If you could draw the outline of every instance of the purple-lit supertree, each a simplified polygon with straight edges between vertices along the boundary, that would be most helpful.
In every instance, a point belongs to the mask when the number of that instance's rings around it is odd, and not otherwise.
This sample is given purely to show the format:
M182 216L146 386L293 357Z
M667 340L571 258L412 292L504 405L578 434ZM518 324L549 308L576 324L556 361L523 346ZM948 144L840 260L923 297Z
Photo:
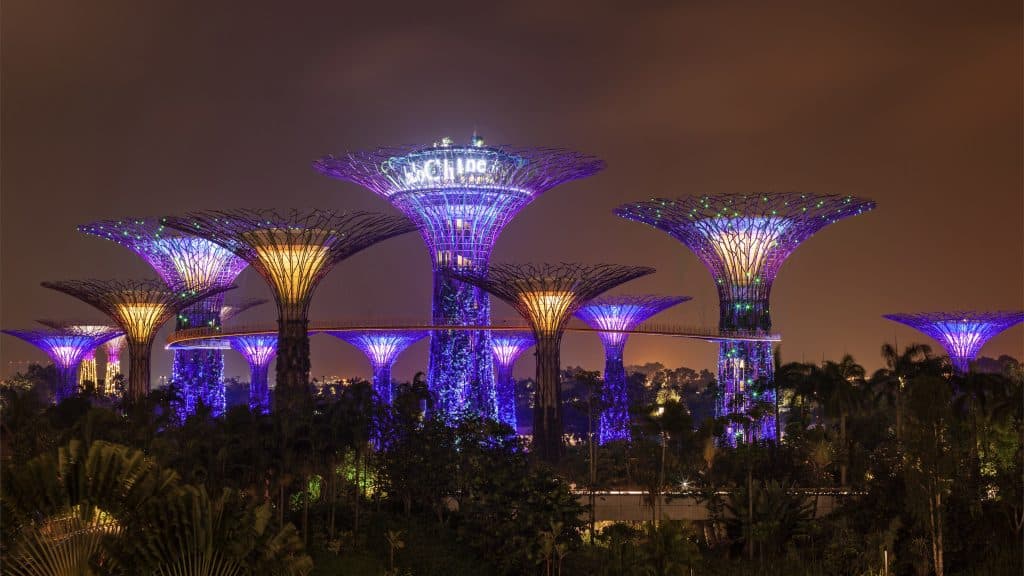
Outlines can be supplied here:
M442 274L444 270L485 273L496 238L512 218L537 196L562 183L592 175L605 166L598 158L560 149L486 146L481 138L474 136L470 145L456 145L447 137L431 146L394 147L322 158L313 165L322 174L363 185L396 207L417 224L430 252L434 274L432 315L434 325L489 326L491 304L482 290ZM496 401L491 359L490 333L486 331L438 331L432 332L427 381L441 412L458 413L466 410L493 415Z
M80 226L79 231L111 240L133 251L148 262L170 288L177 291L195 291L229 286L247 265L245 261L226 249L206 239L183 234L179 231L167 228L157 218L124 218L126 219L100 221ZM200 401L212 408L215 415L223 412L225 405L223 373L224 368L223 351L214 349L176 349L173 356L172 379L181 389L185 417L193 413ZM176 329L204 327L220 327L222 320L221 313L224 297L223 293L218 293L180 312L177 317Z
M77 389L83 389L85 382L91 382L95 385L98 392L103 393L98 377L95 352L104 343L100 343L85 352L78 367ZM77 331L89 334L108 329L116 330L116 327L101 325L79 321L60 321L45 319L40 319L39 323L55 330L68 331ZM107 343L119 337L119 336L107 341Z
M1024 311L1003 311L987 312L965 311L952 311L948 312L885 314L884 318L901 323L916 329L939 342L947 352L956 373L965 374L985 343L992 337L1024 320Z
M458 271L450 270L445 272L463 281L478 286L512 306L531 325L537 348L537 362L536 373L537 391L534 399L533 428L533 448L542 460L557 462L563 453L563 430L561 388L560 342L569 318L586 302L618 285L654 272L654 268L604 264L592 265L572 263L530 265L499 264L491 266L487 272Z
M513 372L514 364L521 354L535 343L532 332L518 331L498 331L492 333L491 340L492 351L497 368L496 379L496 391L498 420L510 426L513 430L517 430L518 422L516 409L517 405L515 391L516 383Z
M668 233L692 250L713 275L720 299L720 329L723 333L762 334L771 329L769 301L771 287L784 261L802 242L827 225L875 208L874 202L848 196L792 193L729 194L671 199L656 199L619 206L614 212L621 217L645 223ZM720 343L718 379L722 392L716 408L717 415L747 417L755 401L774 403L773 377L774 369L771 342L728 340ZM744 437L744 428L748 427L747 439L776 439L776 423L773 414L746 425L729 424L728 442ZM769 385L760 392L755 384L760 381Z
M576 315L594 329L601 330L599 334L605 350L605 365L602 401L604 405L599 422L599 442L603 444L611 441L628 440L630 436L629 402L623 354L629 331L642 322L665 309L691 299L687 296L625 295L597 297L578 310Z
M417 331L355 330L349 331L326 331L326 333L350 344L363 352L371 363L373 372L372 379L373 388L384 402L390 404L394 398L394 392L392 387L391 372L394 363L398 356L408 347L428 335L427 331Z
M227 211L208 211L163 219L167 226L204 237L228 249L249 263L265 280L273 293L278 313L278 344L276 370L275 406L290 410L303 410L310 397L309 380L310 359L308 325L308 310L318 284L339 262L383 240L415 230L415 226L405 218L361 211L339 212L328 210L279 211L262 209L236 209Z
M226 337L231 347L244 356L250 366L249 406L254 412L267 413L270 408L270 400L268 382L268 371L269 365L277 351L277 335L234 335Z
M234 286L212 288L196 291L186 291L172 290L161 281L153 280L130 280L126 281L108 280L77 280L77 281L43 282L42 286L65 293L93 306L108 315L124 332L129 352L130 365L128 383L128 395L130 400L138 400L150 391L150 357L152 344L158 329L173 316L204 299L232 288Z
M80 326L72 328L43 330L3 330L2 332L19 338L34 345L47 353L55 365L58 377L54 394L56 401L59 402L77 393L78 389L78 369L82 359L86 353L107 341L118 336L120 332L113 326Z

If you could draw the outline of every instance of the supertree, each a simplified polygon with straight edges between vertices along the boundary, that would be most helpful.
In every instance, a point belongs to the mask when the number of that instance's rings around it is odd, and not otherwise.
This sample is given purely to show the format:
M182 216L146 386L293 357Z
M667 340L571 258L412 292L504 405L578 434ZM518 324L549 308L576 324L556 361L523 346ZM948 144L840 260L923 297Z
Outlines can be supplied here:
M150 391L150 353L157 330L174 315L197 302L234 287L215 287L197 291L173 290L160 281L152 280L74 280L57 282L42 282L43 286L71 295L93 306L110 316L123 332L126 338L130 361L128 391L130 399L137 400Z
M111 394L114 392L113 386L116 377L121 374L120 363L120 358L121 352L127 342L125 336L121 335L106 342L105 346L106 356L106 360L104 384L104 393Z
M887 314L884 318L910 326L939 342L947 352L956 373L965 374L981 349L989 339L1024 320L1024 311L1000 311L988 312L966 311Z
M95 354L101 343L85 352L78 367L77 389L82 390L85 382L91 382L96 386L98 391L102 392L98 378ZM41 319L36 322L55 330L70 331L78 331L88 334L100 332L107 329L116 331L116 327L79 321L62 321L46 319Z
M433 325L489 326L490 322L490 302L481 290L442 273L445 269L482 275L486 272L492 250L501 231L518 212L540 194L565 182L589 176L604 168L603 160L564 149L485 146L483 139L474 135L470 145L456 145L447 137L431 146L393 147L321 158L313 164L320 173L364 186L396 207L417 224L431 255L433 271ZM489 331L436 330L431 335L427 382L442 413L475 412L492 415L496 400L491 359Z
M510 426L513 430L517 430L518 424L516 405L515 387L516 383L513 373L513 368L516 361L523 352L535 344L532 332L518 331L501 331L492 333L491 345L495 363L497 367L496 382L496 391L498 420Z
M596 297L580 308L575 314L594 329L601 330L599 335L605 349L605 366L602 399L603 408L599 421L599 442L603 444L612 441L630 439L629 401L623 357L624 347L630 330L650 317L670 307L692 299L687 296L627 295Z
M531 326L537 349L537 365L536 369L537 391L534 401L533 448L544 461L555 462L561 457L563 429L560 372L560 343L566 324L572 315L589 300L622 283L654 272L654 268L603 264L593 265L564 263L560 264L499 264L491 266L489 271L448 271L453 277L481 288L510 304Z
M233 304L226 304L221 307L220 314L221 322L226 322L249 310L249 309L260 306L269 301L265 299L252 298L243 300Z
M105 220L79 226L79 231L110 240L130 249L146 261L173 291L195 291L229 286L247 265L245 261L219 245L203 238L184 234L176 230L166 228L157 218L127 218L116 220ZM193 413L199 401L210 406L216 415L224 411L225 405L223 377L224 363L222 350L206 349L174 349L171 379L180 387L185 415ZM224 297L223 292L219 292L181 311L177 316L175 329L199 327L220 327L222 320L221 313Z
M84 326L75 328L40 330L3 330L2 332L19 338L34 345L47 353L56 367L58 379L54 393L57 403L73 395L78 391L78 371L80 363L87 352L119 334L118 330L111 326Z
M250 369L249 402L251 409L256 412L265 413L269 411L270 403L268 380L268 371L269 365L277 351L277 335L267 335L255 334L253 335L234 335L226 337L231 347L242 355L248 362Z
M802 242L827 225L875 208L874 202L849 196L790 193L729 194L672 199L656 199L619 206L614 212L621 217L645 223L668 233L692 250L712 274L717 287L720 303L720 329L724 334L765 333L771 328L769 301L771 287L783 262ZM719 416L748 417L756 401L774 404L774 389L770 386L760 388L755 383L772 383L774 370L771 343L737 339L720 342L718 378L722 391L716 409ZM749 425L747 439L774 439L777 435L774 415L768 415ZM732 442L743 435L742 426L730 424L727 439Z
M422 331L355 330L349 331L327 331L325 332L352 345L364 353L372 365L373 373L372 380L373 388L384 401L389 404L393 401L394 396L391 377L391 371L396 358L409 346L427 336L428 332Z
M278 311L278 344L276 368L276 400L290 406L295 402L304 402L309 393L309 358L308 309L317 285L337 263L380 241L415 230L415 226L404 218L366 212L337 212L329 210L317 210L277 212L273 210L237 209L237 210L199 212L180 217L169 217L164 219L167 226L204 237L228 249L249 263L267 282L273 293Z

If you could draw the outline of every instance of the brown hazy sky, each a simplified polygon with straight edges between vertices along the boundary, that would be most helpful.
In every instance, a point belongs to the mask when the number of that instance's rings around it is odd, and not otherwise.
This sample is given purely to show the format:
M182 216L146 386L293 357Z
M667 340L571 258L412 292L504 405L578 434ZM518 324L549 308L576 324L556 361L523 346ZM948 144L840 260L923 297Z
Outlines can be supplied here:
M1003 309L1024 307L1024 203L1022 189L1022 10L1020 0L969 2L432 2L182 2L3 0L2 5L2 200L1 325L26 328L38 317L91 317L92 308L38 285L44 279L153 275L142 261L117 244L76 233L75 226L95 219L234 207L316 207L391 210L371 192L315 174L309 162L321 154L390 144L427 143L447 134L463 142L476 129L492 143L567 146L604 157L609 168L595 177L553 189L524 210L499 238L493 261L603 261L654 265L660 272L620 291L682 293L695 299L657 318L683 324L715 325L718 306L711 278L689 251L664 234L610 214L619 203L655 196L792 190L851 194L876 199L878 210L828 227L797 250L782 269L773 292L773 324L783 335L783 360L834 358L848 351L871 370L879 366L880 344L927 339L879 317L882 313L950 309ZM313 318L428 316L430 288L428 255L419 237L412 235L373 248L340 265L321 285L312 308ZM625 361L713 368L717 347L699 342L633 337ZM366 360L338 340L313 339L313 374L369 374ZM564 343L563 362L601 368L602 350L595 336L569 336ZM992 340L983 353L1023 355L1024 327L1019 326ZM0 341L4 375L11 361L44 358L29 346L4 335ZM397 378L425 367L426 345L421 342L398 362ZM236 296L268 295L261 278L246 270ZM154 353L154 375L168 372L170 353ZM244 375L242 360L229 352L228 375ZM270 306L244 317L253 322L274 320ZM495 318L513 317L510 309L497 305ZM531 373L532 361L525 356L517 372Z

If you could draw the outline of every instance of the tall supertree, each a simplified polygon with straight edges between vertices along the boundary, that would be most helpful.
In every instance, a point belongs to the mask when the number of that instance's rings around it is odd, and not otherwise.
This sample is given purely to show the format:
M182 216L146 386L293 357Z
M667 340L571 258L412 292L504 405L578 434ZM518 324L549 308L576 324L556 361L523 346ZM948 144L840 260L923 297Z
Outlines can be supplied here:
M164 219L167 226L204 237L228 249L249 263L266 281L273 292L278 311L278 344L276 368L276 399L289 406L307 400L309 392L309 358L308 309L317 285L337 263L380 241L415 230L415 226L405 218L366 212L337 212L329 210L315 210L278 212L273 210L237 209L237 210L199 212L180 217L169 217Z
M612 441L630 439L629 401L623 357L623 353L629 331L642 322L665 309L691 299L687 296L623 295L596 297L580 308L575 314L594 329L601 330L599 334L605 350L605 366L602 399L604 406L599 419L599 442L603 444Z
M220 314L221 322L226 322L236 317L252 308L261 306L269 301L265 299L249 298L232 304L226 304L221 307Z
M559 184L592 175L604 167L603 160L563 149L488 146L476 135L469 145L456 145L447 137L431 146L394 147L327 157L314 162L314 168L325 175L362 185L392 204L417 224L429 250L434 274L432 315L434 325L488 326L490 322L490 302L481 290L442 273L446 270L485 275L493 247L504 226L524 207L536 197ZM468 411L493 415L496 400L492 370L490 332L484 331L437 330L431 336L427 382L442 412L453 413Z
M111 394L114 392L113 386L116 377L121 374L120 361L120 355L126 343L126 337L122 335L105 342L106 359L104 385L104 393Z
M766 333L771 327L769 300L771 287L784 261L802 242L827 225L875 208L874 202L849 196L791 193L729 194L672 199L656 199L619 206L614 212L621 217L645 223L668 233L692 250L713 275L720 300L720 328L723 333ZM720 343L718 379L723 391L717 405L718 416L747 416L757 401L774 403L774 391L770 386L761 393L755 382L772 383L774 371L771 342L727 340ZM774 415L768 415L748 426L748 439L773 439L777 435ZM743 425L729 425L728 438L731 443L743 435Z
M173 291L197 291L230 286L247 265L245 261L219 245L203 238L189 235L167 228L156 218L127 218L116 220L103 220L80 226L79 231L107 239L127 247L146 261ZM225 405L223 373L224 369L223 351L214 349L174 349L171 379L180 387L185 415L193 413L199 402L209 405L216 415L224 411ZM183 310L177 315L176 326L177 330L198 327L220 327L222 320L221 313L224 297L223 292L219 292Z
M326 331L326 333L350 344L363 352L371 363L373 372L372 379L373 388L384 401L389 404L393 401L394 395L392 386L391 371L394 363L398 356L409 346L427 336L428 332L423 331L354 330L349 331Z
M270 400L268 382L268 368L277 351L277 336L255 334L253 335L234 335L226 337L231 347L242 355L247 361L250 368L249 403L250 407L254 412L265 413L270 410Z
M215 287L197 291L173 290L160 281L150 280L105 281L101 280L79 280L77 281L43 282L43 286L71 295L93 306L110 316L124 333L128 345L130 363L128 383L128 391L130 399L137 400L150 391L150 353L157 330L174 315L204 299L234 287Z
M939 342L947 352L954 368L959 374L965 374L985 343L994 336L1024 320L1024 311L1002 311L988 312L966 311L887 314L884 318L910 326Z
M117 329L111 326L82 326L84 327L43 330L3 330L2 332L19 338L34 345L47 353L56 367L58 380L54 392L57 403L77 393L78 389L78 371L80 363L87 352L94 349L109 339L117 337L119 333Z
M491 266L489 271L448 271L453 277L481 288L510 304L530 324L537 346L537 393L534 401L533 446L541 459L554 462L561 457L563 429L560 372L560 343L566 324L572 315L589 300L622 283L654 272L654 268L603 264L593 265L563 263L531 265L498 264Z
M491 344L495 363L497 367L496 382L496 391L498 420L508 425L515 431L518 427L518 422L516 410L515 381L513 370L515 362L524 351L533 346L535 342L532 332L520 331L500 331L492 333Z

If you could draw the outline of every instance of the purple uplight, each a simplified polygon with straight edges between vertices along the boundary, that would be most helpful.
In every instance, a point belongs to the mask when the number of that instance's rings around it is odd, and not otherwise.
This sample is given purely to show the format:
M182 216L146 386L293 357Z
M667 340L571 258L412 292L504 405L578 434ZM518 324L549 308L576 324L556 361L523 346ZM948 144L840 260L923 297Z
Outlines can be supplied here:
M506 331L492 333L491 347L497 367L496 386L497 410L497 419L510 426L513 430L517 430L518 423L516 407L515 380L513 373L513 367L516 361L524 351L534 345L535 341L532 332Z
M630 439L629 400L623 358L624 347L630 331L642 322L665 309L691 299L687 296L656 296L652 295L634 296L600 296L587 303L577 311L576 315L594 329L601 330L599 334L604 346L606 359L602 400L605 406L600 416L599 429L599 440L602 444L611 441Z
M433 316L434 325L490 326L490 302L483 290L443 274L443 270L486 272L496 239L508 222L537 196L562 183L592 175L605 166L598 158L558 149L487 146L475 135L470 145L455 145L448 137L431 146L396 147L322 158L314 163L314 168L323 174L362 185L387 200L416 223L430 251L434 273ZM456 413L468 410L494 416L497 402L490 356L491 334L487 331L450 331L432 332L427 381L442 413Z
M250 366L250 378L249 401L250 407L254 412L267 413L270 408L270 403L268 381L268 371L269 365L277 350L277 335L238 335L226 337L231 347L244 356Z
M393 393L391 377L391 370L396 359L409 346L427 336L428 332L424 331L327 331L327 333L352 345L364 353L371 363L373 371L373 388L384 401L389 404L393 401Z
M3 330L2 332L19 338L43 350L51 359L57 369L58 377L57 387L54 393L56 401L59 402L77 393L78 389L78 371L79 365L86 354L105 342L122 334L113 326L80 326L65 329L45 331L17 330Z
M983 346L992 337L1024 320L1024 311L971 312L967 311L883 315L885 318L907 325L918 330L939 342L947 352L956 371L962 374L967 372Z
M174 290L196 291L230 285L247 265L245 261L223 247L204 238L186 235L166 227L156 218L131 218L119 220L100 221L78 227L79 231L107 239L129 248L149 263L165 283ZM194 350L184 349L174 351L172 380L180 386L184 397L185 415L191 414L200 400L212 406L216 415L224 411L223 369L223 353L218 350ZM219 293L181 311L177 317L176 329L220 326L224 294Z

